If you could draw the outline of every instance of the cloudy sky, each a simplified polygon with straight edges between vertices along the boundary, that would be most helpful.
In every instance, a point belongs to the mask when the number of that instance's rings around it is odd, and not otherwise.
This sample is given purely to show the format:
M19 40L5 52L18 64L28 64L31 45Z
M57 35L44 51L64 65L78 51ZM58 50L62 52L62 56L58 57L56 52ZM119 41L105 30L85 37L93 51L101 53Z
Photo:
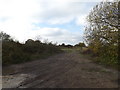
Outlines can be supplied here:
M88 0L0 0L0 31L3 31L10 35L21 42L23 42L30 38L34 39L39 36L41 40L47 39L50 41L56 42L60 44L62 43L71 44L75 44L83 41L83 38L84 28L86 24L86 20L85 19L88 14L93 7L102 0L89 0L89 3Z

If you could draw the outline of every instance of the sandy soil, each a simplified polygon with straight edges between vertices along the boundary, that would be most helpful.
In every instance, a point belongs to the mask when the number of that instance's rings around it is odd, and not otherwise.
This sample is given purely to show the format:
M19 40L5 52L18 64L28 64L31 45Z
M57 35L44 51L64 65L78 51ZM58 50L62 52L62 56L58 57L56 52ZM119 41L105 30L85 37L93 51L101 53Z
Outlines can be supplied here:
M92 62L92 61L87 59L79 54L77 51L72 51L74 52L68 52L64 53L49 57L48 59L34 60L36 61L29 62L22 64L14 65L7 67L3 68L3 88L117 88L118 86L118 81L117 83L118 77L118 72L115 70L108 68L106 68L102 66Z

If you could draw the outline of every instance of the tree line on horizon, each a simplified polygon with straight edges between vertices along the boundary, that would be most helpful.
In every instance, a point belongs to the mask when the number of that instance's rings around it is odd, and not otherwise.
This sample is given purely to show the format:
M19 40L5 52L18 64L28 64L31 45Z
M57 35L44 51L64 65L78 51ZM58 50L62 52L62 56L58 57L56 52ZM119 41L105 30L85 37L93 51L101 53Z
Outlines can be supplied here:
M44 42L44 43L39 40L35 40L29 39L23 44L18 41L13 40L10 35L7 34L3 32L0 32L0 38L2 41L2 62L3 66L14 64L23 63L29 61L38 59L45 58L58 53L62 52L60 48L57 45L50 42Z
M48 41L49 40L44 40L46 41L42 42L38 39L35 40L29 39L26 41L24 42L26 43L21 43L17 40L14 40L11 36L7 34L2 31L1 33L0 31L0 38L2 42L2 62L3 66L14 64L22 63L33 60L44 58L46 58L52 55L63 52L62 49L62 48L66 48L81 47L85 47L85 44L80 42L81 43L79 43L75 45L74 46L69 44L67 45L64 44L64 43L60 45L61 44L57 45L56 42L54 45L53 43Z
M60 46L60 44L57 46L64 47L70 48L81 47L86 47L85 43L84 42L80 42L74 45L62 43Z

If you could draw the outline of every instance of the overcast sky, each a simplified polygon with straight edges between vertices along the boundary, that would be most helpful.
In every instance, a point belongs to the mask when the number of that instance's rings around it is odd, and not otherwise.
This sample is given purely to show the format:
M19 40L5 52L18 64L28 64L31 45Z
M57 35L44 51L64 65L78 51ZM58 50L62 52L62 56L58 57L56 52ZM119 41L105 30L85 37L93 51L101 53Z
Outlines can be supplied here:
M36 36L40 36L41 38L41 40L47 39L50 41L61 43L72 44L74 45L75 44L83 41L83 38L84 28L86 24L86 20L85 19L88 14L93 7L102 0L89 0L89 3L88 0L0 0L0 31L3 31L10 35L21 42L23 42L27 40L29 38L33 38L33 40Z

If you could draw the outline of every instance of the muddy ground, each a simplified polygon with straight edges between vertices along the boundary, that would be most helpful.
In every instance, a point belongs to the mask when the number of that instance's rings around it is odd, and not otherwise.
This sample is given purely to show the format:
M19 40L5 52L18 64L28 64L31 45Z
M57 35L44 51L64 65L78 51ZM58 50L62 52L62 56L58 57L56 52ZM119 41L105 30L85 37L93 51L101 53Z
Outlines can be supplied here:
M67 52L52 56L47 59L42 59L29 62L22 64L12 65L8 67L4 67L3 70L3 80L2 85L3 83L3 88L117 88L118 86L118 73L116 70L109 68L107 68L98 64L94 63L90 60L81 55L80 54L78 51L73 51L71 52Z

